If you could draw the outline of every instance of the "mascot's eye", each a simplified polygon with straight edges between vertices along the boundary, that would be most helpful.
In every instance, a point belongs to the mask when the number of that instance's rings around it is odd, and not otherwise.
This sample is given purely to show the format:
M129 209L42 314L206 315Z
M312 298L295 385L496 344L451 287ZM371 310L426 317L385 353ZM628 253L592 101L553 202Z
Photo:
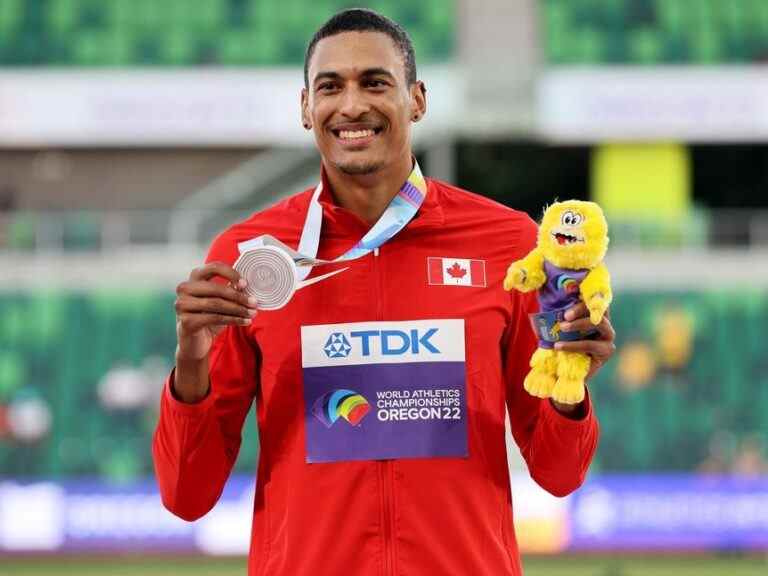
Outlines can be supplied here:
M580 214L570 211L566 211L563 215L561 219L561 224L568 226L575 226L580 224L582 220L582 216Z

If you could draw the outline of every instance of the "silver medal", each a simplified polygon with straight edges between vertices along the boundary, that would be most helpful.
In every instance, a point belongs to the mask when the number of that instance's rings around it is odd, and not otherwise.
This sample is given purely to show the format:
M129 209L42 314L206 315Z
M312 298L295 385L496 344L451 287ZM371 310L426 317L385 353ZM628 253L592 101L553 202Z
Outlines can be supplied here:
M258 300L258 309L269 310L280 309L290 301L298 286L298 280L296 276L296 267L290 256L280 248L273 246L260 246L242 253L233 266L247 282L245 292Z
M234 265L234 269L248 282L244 292L257 299L257 308L264 310L277 310L284 307L292 298L296 291L336 275L348 269L348 267L341 268L306 280L300 280L299 268L293 258L288 252L289 248L283 248L273 245L263 245L249 249L242 253Z

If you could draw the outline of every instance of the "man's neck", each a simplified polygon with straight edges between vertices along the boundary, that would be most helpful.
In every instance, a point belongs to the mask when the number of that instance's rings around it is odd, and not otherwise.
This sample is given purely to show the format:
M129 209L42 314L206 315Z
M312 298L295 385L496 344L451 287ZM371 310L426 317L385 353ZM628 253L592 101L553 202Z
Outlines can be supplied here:
M351 211L371 226L379 219L395 196L408 178L413 168L413 160L409 155L407 159L394 165L366 175L349 175L332 166L325 166L327 178L337 204Z

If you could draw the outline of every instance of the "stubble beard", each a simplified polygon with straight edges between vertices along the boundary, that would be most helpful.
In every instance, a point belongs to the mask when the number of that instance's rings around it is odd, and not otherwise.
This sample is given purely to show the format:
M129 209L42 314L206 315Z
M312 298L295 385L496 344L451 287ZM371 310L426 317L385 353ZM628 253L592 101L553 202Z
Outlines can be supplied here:
M351 162L341 163L335 163L335 167L345 174L355 176L372 174L380 170L383 165L381 162L367 161L360 161L356 162L352 161Z

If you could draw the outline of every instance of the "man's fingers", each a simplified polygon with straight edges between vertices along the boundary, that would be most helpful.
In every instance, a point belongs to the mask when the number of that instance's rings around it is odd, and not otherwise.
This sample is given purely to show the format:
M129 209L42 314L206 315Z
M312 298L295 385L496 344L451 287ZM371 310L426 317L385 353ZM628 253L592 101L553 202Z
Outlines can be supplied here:
M583 332L587 332L594 329L599 329L598 327L592 324L590 318L580 318L570 322L560 322L560 327L561 331L568 332L573 332L578 331Z
M236 271L229 266L220 262L212 262L193 270L188 280L177 285L177 296L175 307L180 330L188 335L205 328L212 328L215 332L228 325L250 325L256 313L257 303L256 299L248 296L242 289L245 285ZM228 285L212 280L218 276L230 281Z
M209 280L217 276L227 279L232 286L242 288L246 285L242 281L241 277L239 273L230 266L222 262L211 262L192 270L189 279L194 281L205 280Z
M615 345L612 341L598 340L582 340L569 342L563 341L555 343L555 349L559 351L576 352L584 353L599 359L607 359L612 355L615 349Z
M610 308L608 308L602 320L596 327L601 335L601 339L606 340L612 342L615 340L616 334L611 322L609 312L610 312Z
M205 313L222 314L232 316L237 316L247 318L253 317L256 313L256 309L241 305L235 302L221 298L213 297L179 297L176 302L176 308L177 314L190 313Z
M571 322L561 322L560 327L562 331L569 332L575 331L586 332L597 330L602 340L613 340L615 337L615 332L606 314L601 321L601 322L596 325L592 324L591 319L587 317L578 319Z
M177 288L177 293L180 298L186 295L201 298L206 298L215 297L232 301L248 307L255 308L257 304L256 299L248 296L247 294L236 289L231 286L227 286L204 280L202 281L189 281L180 283Z
M251 318L245 318L238 316L234 316L223 314L195 313L178 315L178 321L181 326L182 331L189 333L193 333L208 326L214 327L232 325L248 326L252 322Z
M587 317L589 313L586 306L583 302L578 302L577 304L567 310L564 315L566 321L572 321L580 318Z

